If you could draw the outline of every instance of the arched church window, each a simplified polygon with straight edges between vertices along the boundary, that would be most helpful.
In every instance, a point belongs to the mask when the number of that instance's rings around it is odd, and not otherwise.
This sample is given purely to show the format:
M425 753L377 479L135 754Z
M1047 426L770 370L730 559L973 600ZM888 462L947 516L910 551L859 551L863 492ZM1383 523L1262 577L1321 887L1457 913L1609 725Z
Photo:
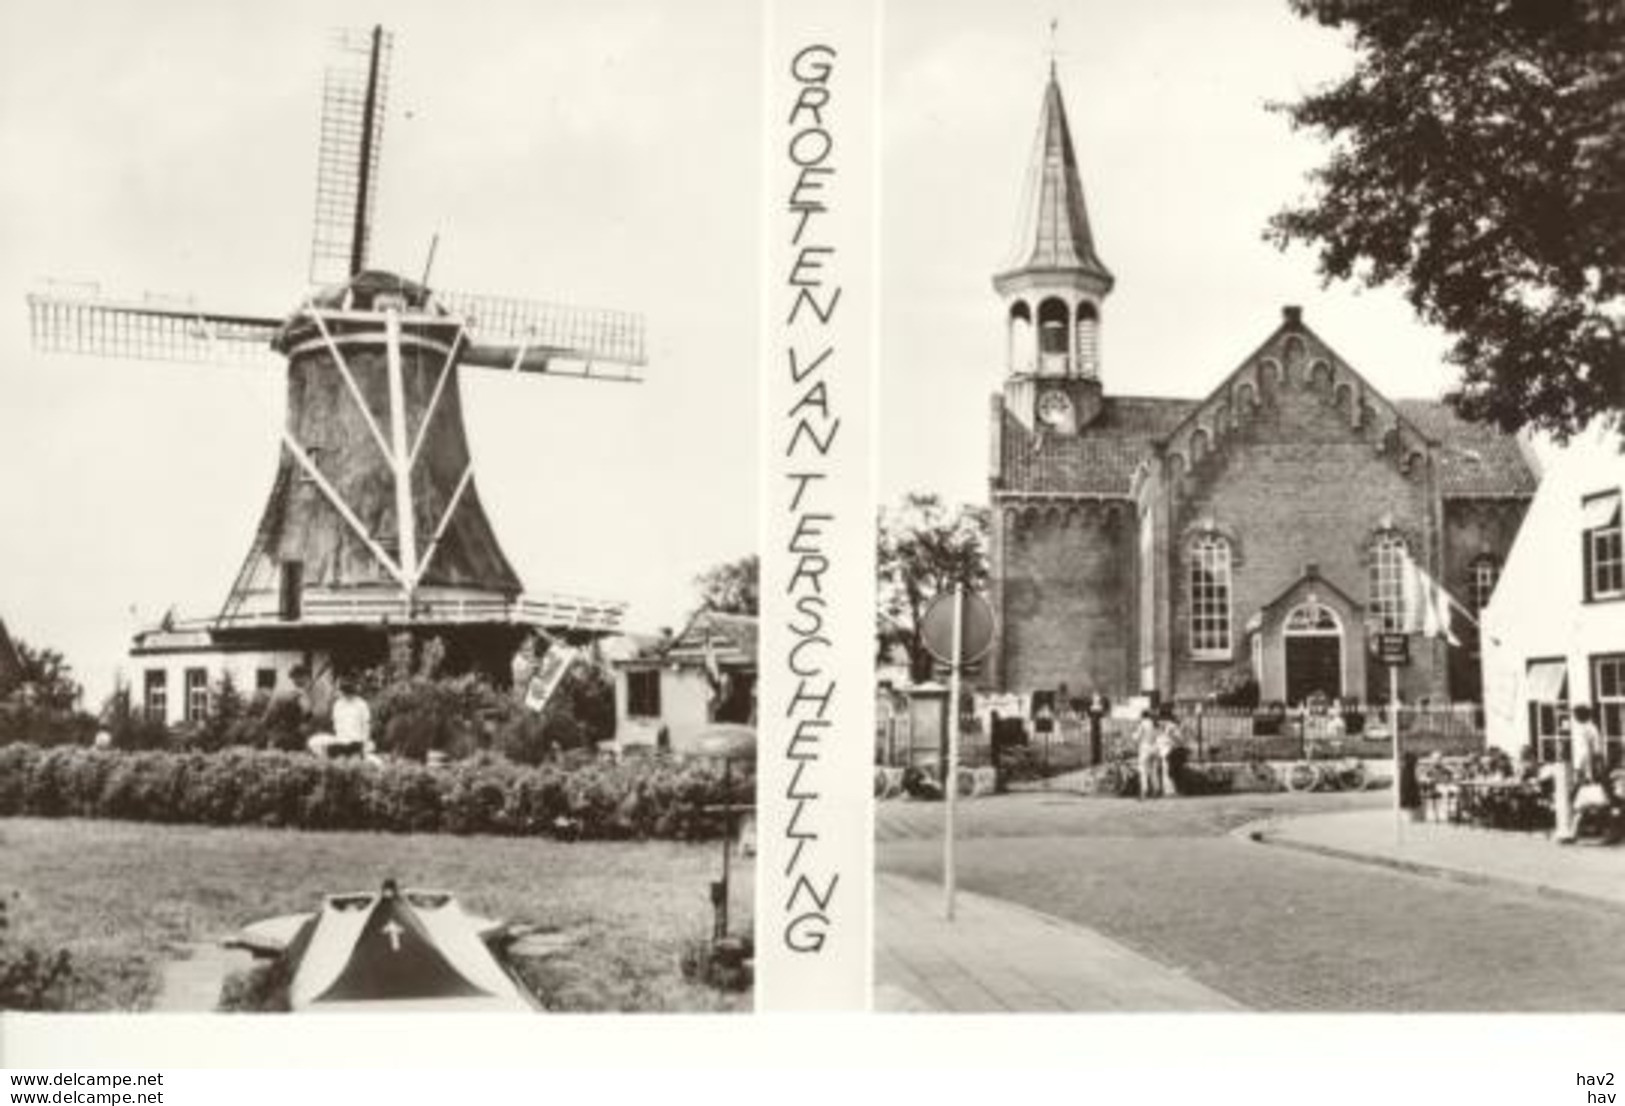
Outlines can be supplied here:
M1369 610L1379 621L1383 632L1403 632L1407 624L1404 581L1408 554L1404 539L1395 533L1385 533L1378 538L1373 548L1370 569Z
M1008 318L1008 364L1013 373L1025 373L1033 371L1034 358L1032 312L1028 304L1022 300L1017 300L1011 305Z
M1199 658L1229 659L1231 652L1231 550L1227 540L1216 534L1205 534L1192 543L1190 559L1190 635L1192 656Z
M1048 367L1056 367L1055 362L1059 360L1059 367L1063 369L1069 343L1068 332L1068 308L1062 299L1052 297L1043 301L1038 310L1039 352Z
M1093 303L1086 301L1079 304L1075 318L1077 363L1080 374L1090 377L1098 377L1099 361L1099 317L1097 308Z
M1333 610L1313 600L1293 609L1289 614L1283 626L1283 633L1292 636L1327 636L1341 634L1341 624Z

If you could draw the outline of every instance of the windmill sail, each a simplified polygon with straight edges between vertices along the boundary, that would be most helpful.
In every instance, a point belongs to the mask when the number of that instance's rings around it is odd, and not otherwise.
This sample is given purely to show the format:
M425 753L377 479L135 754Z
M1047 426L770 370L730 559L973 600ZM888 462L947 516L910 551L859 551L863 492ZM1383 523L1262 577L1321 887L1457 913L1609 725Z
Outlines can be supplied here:
M32 346L41 352L148 360L214 363L264 364L271 355L271 341L282 324L281 319L198 310L180 301L131 302L105 299L94 294L38 293L28 295Z
M379 26L368 30L346 30L334 32L331 60L324 77L314 225L309 275L312 283L321 286L339 283L366 268L371 236L371 215L375 203L388 85L388 66L393 37Z
M490 368L632 381L640 378L635 370L645 364L643 317L634 313L607 309L578 307L516 298L436 291L436 302L464 320L470 340L460 359L462 364Z

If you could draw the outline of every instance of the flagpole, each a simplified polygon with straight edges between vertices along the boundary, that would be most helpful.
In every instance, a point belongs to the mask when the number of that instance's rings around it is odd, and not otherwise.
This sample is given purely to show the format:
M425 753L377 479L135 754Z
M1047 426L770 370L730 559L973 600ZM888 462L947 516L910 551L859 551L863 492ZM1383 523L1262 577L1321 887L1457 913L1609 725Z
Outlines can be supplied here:
M948 763L944 774L945 798L944 872L945 918L950 922L954 920L956 883L955 860L955 827L960 735L959 706L963 644L963 624L964 606L963 583L955 583L948 713Z
M1394 785L1395 845L1403 845L1404 810L1402 804L1402 764L1399 721L1399 695L1398 664L1389 664L1389 693L1390 725L1393 743L1393 773Z

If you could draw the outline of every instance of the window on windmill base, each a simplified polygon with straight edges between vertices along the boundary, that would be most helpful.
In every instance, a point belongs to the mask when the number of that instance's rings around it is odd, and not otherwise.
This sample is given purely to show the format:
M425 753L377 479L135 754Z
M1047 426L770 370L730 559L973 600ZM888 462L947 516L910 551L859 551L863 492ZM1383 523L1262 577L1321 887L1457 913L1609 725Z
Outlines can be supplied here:
M627 717L632 718L657 718L661 717L660 671L656 669L627 671Z
M1625 543L1622 538L1620 493L1616 490L1586 497L1582 502L1582 536L1586 601L1625 598Z
M260 668L256 670L255 685L256 692L271 692L275 690L277 674L275 668Z
M200 722L207 716L209 703L208 673L204 668L188 668L185 673L185 689L186 693L185 714L187 722Z
M145 671L143 705L148 719L161 722L167 720L167 671L160 669L153 669Z

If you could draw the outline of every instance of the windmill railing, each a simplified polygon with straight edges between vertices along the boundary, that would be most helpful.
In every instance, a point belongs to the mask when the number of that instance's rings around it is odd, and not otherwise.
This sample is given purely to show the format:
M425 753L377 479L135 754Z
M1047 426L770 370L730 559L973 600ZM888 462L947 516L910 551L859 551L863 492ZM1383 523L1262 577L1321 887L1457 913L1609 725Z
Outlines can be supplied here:
M252 630L287 626L398 625L407 626L494 623L532 626L553 630L574 630L610 634L620 629L625 604L575 596L552 594L519 597L511 601L495 597L422 597L409 604L403 596L386 594L340 595L306 593L302 598L298 619L288 619L275 607L243 608L214 618L170 621L171 630Z

